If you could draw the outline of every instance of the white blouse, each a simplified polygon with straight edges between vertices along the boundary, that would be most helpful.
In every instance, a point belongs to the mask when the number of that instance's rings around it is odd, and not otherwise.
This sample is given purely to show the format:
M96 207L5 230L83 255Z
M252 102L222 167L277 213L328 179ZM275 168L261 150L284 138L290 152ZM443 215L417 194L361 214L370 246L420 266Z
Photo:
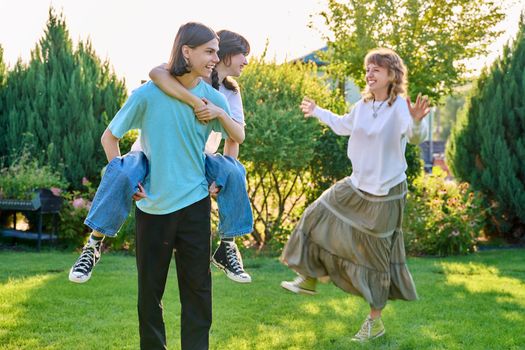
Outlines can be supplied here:
M236 92L226 88L221 84L219 87L219 92L221 92L226 98L230 107L231 115L232 119L237 122L244 126L244 116L242 100L241 96L240 91ZM219 147L223 135L219 132L212 131L208 138L207 142L205 146L205 153L211 154L216 153Z
M387 102L383 104L375 102L374 106L377 114L375 118L371 102L365 102L361 99L354 105L349 113L343 116L339 116L327 110L317 107L313 110L315 116L330 127L336 134L349 136L347 155L351 162L353 170L350 179L354 186L369 193L380 196L387 195L390 189L406 179L406 173L407 165L405 157L405 152L407 141L417 145L424 139L428 131L428 123L426 118L421 122L415 122L410 114L407 103L404 98L399 96L390 107Z

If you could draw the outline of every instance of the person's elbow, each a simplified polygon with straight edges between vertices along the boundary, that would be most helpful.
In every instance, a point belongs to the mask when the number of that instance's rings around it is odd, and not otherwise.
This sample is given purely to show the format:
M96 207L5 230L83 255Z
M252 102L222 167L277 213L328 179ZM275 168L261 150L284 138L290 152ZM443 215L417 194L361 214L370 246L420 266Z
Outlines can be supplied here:
M244 142L245 138L245 135L244 128L241 132L241 136L239 141L237 142L240 144L242 144Z
M227 127L224 127L227 129L228 135L231 139L239 144L242 144L245 138L245 130L244 125L235 121L225 113L222 115L223 119L230 119L231 124Z
M230 135L231 139L239 144L239 145L243 143L245 139L245 134L244 129L242 129L234 135Z
M150 70L149 74L149 78L153 81L157 80L161 74L160 69L159 67L156 67L151 70Z
M107 128L102 135L100 140L103 147L104 147L110 144L118 143L119 139L113 135L109 129Z
M167 70L167 66L166 64L162 64L158 66L157 66L150 70L149 74L149 78L154 81L158 79L164 75L162 74L166 74Z

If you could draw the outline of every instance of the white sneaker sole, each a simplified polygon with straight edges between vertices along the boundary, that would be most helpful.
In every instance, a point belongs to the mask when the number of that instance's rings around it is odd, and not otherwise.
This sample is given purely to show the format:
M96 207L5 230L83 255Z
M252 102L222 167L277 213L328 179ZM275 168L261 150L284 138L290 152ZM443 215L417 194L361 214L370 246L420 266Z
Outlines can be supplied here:
M78 276L74 274L73 269L72 267L69 274L69 281L76 283L80 283L79 284L87 282L90 278L91 276L91 272L87 275L82 275Z
M291 282L286 281L282 281L284 282L281 282L281 287L287 290L296 294L314 295L318 293L315 291L308 290L301 288L297 286Z
M378 338L382 336L386 333L384 329L383 331L379 333L373 337L365 339L362 339L354 337L351 340L355 342L357 342L364 343Z
M212 257L212 262L216 267L224 272L228 278L238 283L251 283L252 281L251 277L247 274L243 275L237 275L232 273L226 269L223 265L219 263L214 259Z

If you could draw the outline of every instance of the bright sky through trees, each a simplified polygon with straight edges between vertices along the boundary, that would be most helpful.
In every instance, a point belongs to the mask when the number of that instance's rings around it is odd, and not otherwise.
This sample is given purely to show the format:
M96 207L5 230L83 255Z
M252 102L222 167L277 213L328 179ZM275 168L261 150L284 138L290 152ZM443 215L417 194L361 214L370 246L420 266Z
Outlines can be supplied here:
M325 45L319 32L325 29L317 13L326 7L323 0L270 0L251 2L236 0L213 1L209 0L186 1L138 0L92 0L88 1L68 0L0 0L0 43L4 49L4 60L12 67L20 56L26 62L29 58L30 52L42 35L48 15L49 6L53 6L57 12L63 12L72 38L76 42L80 39L90 38L97 53L100 57L109 59L119 77L125 77L128 90L138 86L141 79L146 79L150 68L168 59L174 37L179 26L187 21L198 21L206 24L217 30L228 29L241 33L250 41L253 55L258 56L262 54L267 39L269 43L267 58L281 62L302 56ZM508 0L514 1L503 27L506 31L505 35L492 46L493 54L474 63L477 67L492 61L506 41L516 33L520 10L524 7L525 0ZM311 29L307 26L311 20L319 30Z

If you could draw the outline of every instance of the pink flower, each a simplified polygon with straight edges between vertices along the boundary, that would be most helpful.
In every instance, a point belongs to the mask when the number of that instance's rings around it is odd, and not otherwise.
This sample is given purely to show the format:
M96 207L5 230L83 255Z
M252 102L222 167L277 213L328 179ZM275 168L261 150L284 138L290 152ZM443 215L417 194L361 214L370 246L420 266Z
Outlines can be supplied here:
M54 196L60 196L60 195L62 191L60 188L55 187L51 187L50 189Z
M82 184L83 186L87 186L91 183L90 182L86 177L83 177L82 180Z
M82 198L75 198L72 203L72 204L75 209L79 209L86 208L86 201Z

